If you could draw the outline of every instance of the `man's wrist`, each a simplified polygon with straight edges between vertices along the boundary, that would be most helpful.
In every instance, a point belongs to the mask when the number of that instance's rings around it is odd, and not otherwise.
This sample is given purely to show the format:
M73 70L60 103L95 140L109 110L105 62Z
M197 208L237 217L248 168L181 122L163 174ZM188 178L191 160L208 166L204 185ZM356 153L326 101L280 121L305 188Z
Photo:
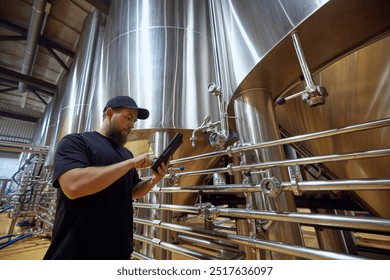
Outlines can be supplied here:
M130 159L130 165L129 163L130 167L130 170L134 168L135 168L135 164L134 160Z

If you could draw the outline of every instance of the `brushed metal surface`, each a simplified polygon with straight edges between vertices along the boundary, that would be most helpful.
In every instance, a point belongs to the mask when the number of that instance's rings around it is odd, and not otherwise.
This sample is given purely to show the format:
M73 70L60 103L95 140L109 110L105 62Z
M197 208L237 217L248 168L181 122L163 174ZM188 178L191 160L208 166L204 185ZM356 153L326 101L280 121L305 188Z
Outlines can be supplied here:
M317 108L309 108L297 98L287 102L285 105L276 107L277 118L282 127L288 130L291 134L296 135L351 125L363 122L390 117L390 82L389 78L390 68L390 36L385 38L349 55L326 68L314 76L315 80L325 86L331 94L327 98L326 104ZM305 142L304 146L316 155L337 154L375 149L390 148L390 127L381 128L342 135L336 135L331 137ZM390 162L389 156L375 159L354 160L338 163L328 163L327 165L340 179L353 178L389 178ZM384 190L380 191L359 191L355 192L359 200L372 211L381 217L390 217L390 191ZM301 84L286 92L286 96L302 88Z
M92 102L92 116L99 116L97 120L92 122L95 129L100 123L100 110L109 98L118 95L128 95L134 98L139 106L146 108L151 112L150 116L147 120L136 122L136 129L166 128L191 129L197 128L207 113L214 119L218 120L217 107L217 98L207 93L207 85L214 80L214 72L208 12L207 1L180 1L176 0L162 1L112 1L110 12L108 16L102 56L100 77L95 96Z

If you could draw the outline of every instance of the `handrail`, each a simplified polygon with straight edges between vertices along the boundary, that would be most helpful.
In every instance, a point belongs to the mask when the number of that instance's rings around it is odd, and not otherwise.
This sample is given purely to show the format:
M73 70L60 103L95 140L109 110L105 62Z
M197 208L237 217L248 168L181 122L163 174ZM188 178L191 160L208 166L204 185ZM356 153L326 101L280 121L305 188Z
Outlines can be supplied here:
M176 164L196 160L204 159L212 157L233 154L251 150L264 148L294 143L302 141L307 141L336 135L367 130L372 129L384 127L390 125L390 118L381 119L373 121L344 127L306 134L270 141L260 143L251 145L212 152L184 158L172 160L169 162L172 164Z
M283 212L265 211L249 209L215 207L213 212L208 211L209 214L218 217L230 217L252 219L263 219L277 221L298 223L316 226L324 226L345 228L349 228L357 230L368 230L382 232L390 232L390 219L379 218L369 217L371 218L324 214L311 213L289 212ZM194 207L196 206L159 204L135 203L134 202L133 207L138 208L150 208L160 210L165 210L189 213L202 213L202 206Z
M296 185L300 191L304 192L307 191L332 191L341 190L346 191L377 190L390 190L390 179L356 179L352 180L312 181L305 181L297 182ZM260 185L242 184L228 184L226 185L208 185L186 186L156 187L154 187L150 192L161 193L200 193L198 192L207 193L234 193L257 192L262 191ZM281 182L280 185L283 191L293 191L293 184L290 182Z
M389 148L385 149L373 150L368 151L348 153L344 154L334 155L327 155L310 157L304 158L274 161L251 164L236 166L231 166L219 168L201 170L197 170L179 173L176 175L180 177L185 176L207 175L216 173L245 171L257 169L266 169L276 167L285 167L295 165L319 163L359 159L390 156L390 149Z

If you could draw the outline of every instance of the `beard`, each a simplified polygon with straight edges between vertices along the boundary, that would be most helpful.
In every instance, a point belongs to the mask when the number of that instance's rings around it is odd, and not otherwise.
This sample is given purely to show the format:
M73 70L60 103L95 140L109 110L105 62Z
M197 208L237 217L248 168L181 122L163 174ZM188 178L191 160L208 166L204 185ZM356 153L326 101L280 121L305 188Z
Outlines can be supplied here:
M107 132L107 137L120 146L124 146L127 141L127 139L128 133L124 133L123 130L119 129L116 125L112 124L108 127Z

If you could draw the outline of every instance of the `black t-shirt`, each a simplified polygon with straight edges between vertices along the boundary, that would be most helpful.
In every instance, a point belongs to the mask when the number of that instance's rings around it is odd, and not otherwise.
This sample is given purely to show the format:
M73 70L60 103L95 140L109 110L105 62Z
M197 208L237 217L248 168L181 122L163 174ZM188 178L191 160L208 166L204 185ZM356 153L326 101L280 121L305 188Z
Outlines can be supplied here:
M66 136L59 142L54 162L54 169L53 186L58 188L57 207L53 230L52 241L44 259L128 259L132 251L132 189L140 180L136 170L132 169L126 174L104 190L94 194L71 200L64 195L59 185L58 177L65 172L75 168L81 168L91 166L105 166L117 163L133 157L132 153L124 147L118 145L114 142L97 132L87 132L79 134L70 134Z

